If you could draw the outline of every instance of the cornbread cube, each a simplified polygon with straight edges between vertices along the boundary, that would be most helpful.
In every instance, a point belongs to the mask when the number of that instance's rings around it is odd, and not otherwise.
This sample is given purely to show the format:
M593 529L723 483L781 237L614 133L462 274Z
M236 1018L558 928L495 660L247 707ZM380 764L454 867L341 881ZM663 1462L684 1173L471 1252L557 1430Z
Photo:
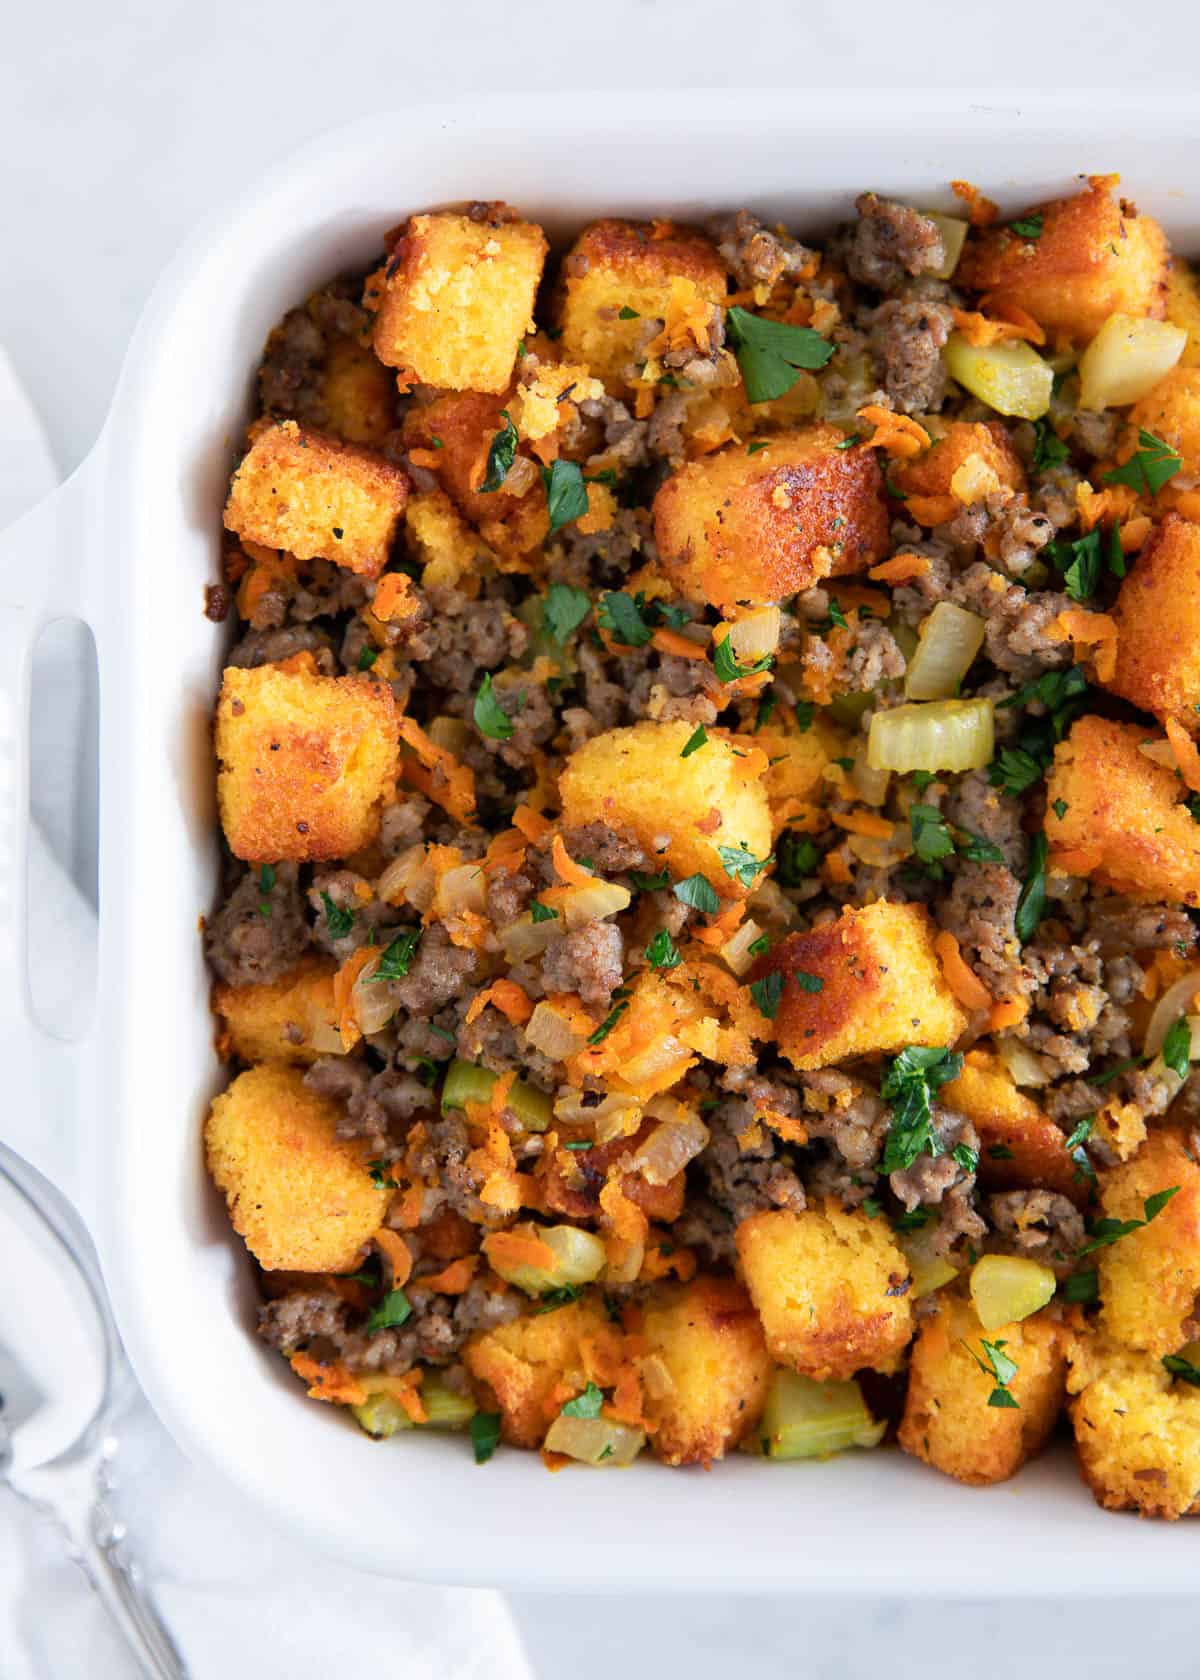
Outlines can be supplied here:
M914 904L895 904L883 900L859 909L846 908L836 921L786 938L757 960L749 975L753 982L778 973L785 982L774 1023L780 1051L800 1070L817 1069L855 1056L918 1046L951 1046L965 1028L968 1017L947 985L933 947L933 928L925 908ZM804 990L794 977L799 972L822 981L818 990Z
M1052 847L1068 852L1064 866L1071 872L1089 872L1092 880L1141 901L1200 904L1200 827L1183 802L1187 790L1172 770L1150 759L1138 749L1155 737L1150 729L1090 715L1080 718L1057 748L1047 780L1046 833Z
M415 495L408 503L405 513L405 535L410 552L422 566L422 586L427 587L456 587L461 580L474 578L488 551L480 536L465 520L444 491L436 489Z
M1183 475L1190 478L1200 472L1200 367L1181 365L1172 369L1142 398L1129 410L1127 430L1118 453L1118 459L1123 461L1133 454L1137 446L1139 431L1145 430L1162 439L1181 457ZM1168 480L1164 500L1169 501L1174 485Z
M616 394L628 387L628 375L645 342L647 322L657 323L666 317L674 280L691 281L701 302L722 305L727 291L725 266L715 247L697 231L665 224L646 224L610 219L591 224L579 237L564 261L565 279L561 313L563 358L584 364Z
M711 731L703 748L684 758L680 756L695 728L686 721L642 721L630 727L610 730L587 741L567 758L559 783L565 827L578 827L594 821L620 824L632 830L644 848L680 878L703 873L723 898L745 897L749 889L727 872L718 848L744 848L760 861L770 854L772 829L769 805L753 756L740 757L730 740Z
M644 1302L643 1334L651 1355L661 1360L671 1380L670 1392L647 1401L648 1414L658 1426L651 1438L654 1454L668 1465L710 1464L732 1449L755 1427L765 1402L771 1367L759 1318L746 1291L731 1278L699 1275L686 1284L653 1285Z
M1075 1335L1069 1341L1069 1406L1081 1472L1099 1504L1109 1510L1135 1510L1142 1515L1172 1520L1200 1512L1200 1389L1174 1379L1156 1356L1120 1347L1101 1335Z
M298 559L324 558L370 578L382 571L408 494L408 479L401 470L368 451L285 420L261 422L253 431L251 446L232 477L223 524L243 540L286 551Z
M980 1138L979 1179L990 1189L1045 1188L1081 1203L1087 1199L1088 1183L1077 1171L1066 1145L1065 1133L1014 1082L997 1057L982 1051L971 1051L958 1078L943 1086L940 1101L972 1122Z
M1194 269L1181 258L1173 256L1168 268L1166 317L1172 324L1183 328L1190 335L1179 364L1186 368L1200 367L1200 289Z
M277 1061L306 1065L328 1051L335 1040L338 1016L334 1003L333 982L336 964L311 955L272 983L235 986L219 983L213 988L213 1012L224 1021L228 1050L246 1063Z
M953 421L946 425L941 435L934 437L931 447L910 461L896 464L891 471L892 482L908 497L942 497L951 495L955 476L965 466L971 469L977 461L981 471L993 474L1000 487L1016 490L1024 489L1025 475L1021 462L1003 425L998 422Z
M1066 1364L1058 1327L1045 1311L995 1331L985 1332L968 1301L943 1291L931 1316L923 1320L912 1350L908 1389L899 1434L900 1448L961 1482L981 1486L1007 1480L1046 1443L1064 1400ZM1018 1366L1007 1387L1017 1407L989 1406L989 1397L997 1386L994 1377L978 1366L975 1355L987 1363L984 1337Z
M1166 237L1159 224L1124 201L1113 200L1108 179L1093 177L1085 192L1038 207L1042 229L1036 238L1024 237L1007 227L994 227L969 238L955 275L956 285L986 293L993 311L1014 305L1027 311L1047 332L1063 335L1078 343L1090 340L1113 312L1160 319L1165 314L1168 249Z
M1106 686L1143 711L1153 714L1163 721L1172 716L1194 734L1200 731L1200 624L1200 527L1173 514L1156 527L1122 582L1113 611L1118 627L1115 673ZM1200 385L1200 369L1194 376Z
M1098 1174L1099 1199L1103 1217L1122 1221L1143 1220L1146 1199L1173 1188L1177 1191L1150 1222L1096 1252L1102 1306L1100 1323L1110 1337L1124 1346L1162 1356L1177 1351L1200 1331L1200 1168L1192 1158L1184 1133L1165 1126L1151 1130L1134 1158Z
M656 542L664 568L687 598L726 609L742 603L777 602L826 578L861 571L882 558L888 549L889 533L882 474L874 451L857 446L843 449L844 433L831 426L817 425L772 435L765 448L751 455L740 442L684 465L663 483L653 503Z
M235 855L249 862L343 858L369 844L378 832L382 802L394 783L398 751L395 702L390 687L363 676L328 678L319 675L310 654L281 665L226 669L217 710L218 799L225 835Z
M340 1106L306 1088L300 1070L276 1063L257 1066L241 1074L213 1103L204 1133L209 1172L228 1202L231 1221L263 1269L308 1272L352 1271L363 1245L380 1226L391 1192L376 1187L355 1146L337 1136Z
M534 302L548 247L541 227L513 218L499 205L484 221L448 212L412 216L391 253L374 321L373 342L379 361L415 375L418 382L451 390L502 392L511 380L519 342L533 327Z
M822 1209L812 1205L799 1213L784 1210L755 1213L738 1225L735 1235L740 1271L760 1317L771 1357L817 1380L846 1379L864 1367L893 1371L913 1332L908 1261L895 1242L887 1221L858 1210L847 1212L832 1200Z
M545 492L539 472L528 457L519 453L508 477L526 487L520 496L507 488L486 492L479 489L485 478L490 447L495 436L505 429L506 398L471 392L441 394L429 402L415 405L407 414L403 430L407 448L423 450L426 469L436 472L438 481L468 521L477 526L485 543L506 555L522 555L539 546L550 532Z
M337 437L351 443L382 449L388 435L397 425L395 380L370 349L357 338L339 334L330 343L326 354L321 386L327 429Z
M549 1426L561 1408L549 1398L560 1383L580 1391L598 1366L614 1367L621 1358L623 1336L598 1299L591 1295L548 1312L536 1312L473 1335L462 1353L468 1371L482 1389L483 1403L500 1411L502 1439L513 1445L535 1448L541 1445Z
M818 717L805 729L793 728L788 720L775 713L768 726L757 728L746 742L767 754L769 766L762 780L771 809L774 830L778 832L795 812L798 803L820 803L828 788L823 780L826 767L847 749L845 733Z

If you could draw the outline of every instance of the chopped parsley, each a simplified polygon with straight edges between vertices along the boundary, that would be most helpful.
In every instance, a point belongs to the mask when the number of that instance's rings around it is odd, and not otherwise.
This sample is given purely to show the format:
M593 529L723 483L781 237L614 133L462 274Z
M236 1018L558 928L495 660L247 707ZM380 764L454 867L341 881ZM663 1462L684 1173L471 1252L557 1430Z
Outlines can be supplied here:
M542 468L542 478L546 490L550 533L554 533L566 525L586 515L589 507L588 494L579 463L556 458L550 466Z
M752 956L764 955L770 948L770 937L764 933L756 938L747 948L748 954Z
M771 1020L775 1019L782 997L784 983L783 976L777 972L773 972L751 983L749 989L755 1003L764 1016Z
M1035 472L1060 464L1069 458L1069 447L1052 429L1048 420L1044 417L1034 422L1035 441L1032 465Z
M560 1411L563 1416L585 1419L595 1419L599 1417L603 1403L603 1392L594 1382L589 1381L582 1393L564 1404Z
M1120 522L1114 522L1106 536L1099 525L1078 539L1052 542L1045 547L1045 555L1063 572L1066 591L1073 600L1083 603L1091 599L1099 586L1106 564L1110 573L1119 578L1125 576L1126 566L1120 535Z
M1142 1058L1134 1056L1120 1061L1101 1073L1089 1073L1084 1076L1088 1083L1100 1086L1109 1084L1121 1074L1141 1064Z
M495 693L491 673L485 673L474 701L473 716L476 726L484 736L495 740L506 741L512 738L514 731L512 722L504 711Z
M1068 802L1060 798L1053 801L1052 808L1059 821L1064 818L1069 806Z
M856 432L851 432L844 437L841 441L834 445L835 450L840 451L846 451L860 441L860 435Z
M1125 463L1103 475L1105 482L1126 485L1143 494L1154 496L1183 466L1182 458L1162 439L1152 432L1139 428L1137 450Z
M938 809L930 805L917 803L910 808L910 824L915 855L926 865L938 864L940 860L953 854L955 849L948 825Z
M876 1197L866 1196L861 1205L863 1210L871 1220L879 1217L883 1210L881 1201Z
M543 1314L557 1309L578 1300L583 1293L582 1286L573 1284L566 1284L543 1292L537 1310L538 1314Z
M259 876L259 889L262 896L258 906L259 912L264 918L269 918L273 912L268 896L275 887L277 876L275 866L266 862L260 867Z
M773 853L762 859L758 859L744 846L728 846L720 845L717 849L725 874L747 889L752 888L757 877L773 860Z
M1013 748L1004 748L988 768L988 778L991 785L1012 796L1019 796L1040 780L1046 767L1033 753L1021 747Z
M1075 1177L1084 1180L1095 1180L1095 1171L1084 1147L1094 1127L1095 1117L1092 1113L1082 1119L1066 1139L1065 1147L1075 1166Z
M989 1145L988 1152L989 1158L996 1160L1014 1160L1014 1151L1006 1144Z
M1010 230L1021 238L1035 241L1040 238L1044 223L1044 215L1040 212L1035 212L1026 217L1018 218L1009 224Z
M336 939L343 937L349 933L354 924L355 916L353 911L339 907L333 900L327 891L322 890L321 895L325 914L326 926L331 938Z
M412 959L422 936L422 928L407 929L391 941L384 951L376 971L370 978L372 982L396 980L408 975Z
M620 646L640 647L649 643L654 633L643 615L644 595L631 596L622 592L606 592L601 598L597 611L597 621Z
M683 758L689 757L705 745L708 739L706 728L703 724L699 724L682 749L679 756Z
M675 896L683 903L711 915L720 909L720 900L714 888L704 875L697 873L676 883L673 889Z
M500 417L504 422L504 428L494 435L488 451L485 476L480 486L481 493L492 493L500 490L513 464L519 440L517 432L507 411L501 411Z
M1079 1252L1077 1258L1081 1258L1098 1249L1110 1245L1152 1222L1179 1190L1179 1185L1158 1192L1146 1199L1143 1204L1143 1217L1123 1221L1112 1218L1102 1218L1094 1222L1087 1230L1091 1240Z
M744 666L739 663L728 635L714 646L713 661L715 673L720 681L727 683L749 676L758 674L770 668L773 661L772 656L768 655L750 665Z
M669 871L663 870L662 872L652 875L642 873L635 871L631 872L630 878L636 890L640 892L650 892L662 890L669 884Z
M1098 1275L1096 1269L1089 1269L1069 1275L1060 1286L1060 1293L1066 1302L1078 1304L1092 1304L1099 1299Z
M1182 1079L1187 1078L1191 1056L1191 1030L1186 1016L1180 1015L1169 1027L1164 1038L1160 1053L1164 1064Z
M893 1110L883 1154L881 1171L886 1175L909 1168L922 1152L934 1156L942 1152L932 1124L932 1099L941 1086L957 1077L963 1066L963 1055L945 1048L910 1046L893 1059L881 1083L880 1094Z
M760 440L749 444L746 452L749 457L768 448L768 442L764 440Z
M500 1439L501 1413L478 1412L469 1420L469 1431L476 1464L484 1464L493 1456Z
M822 855L812 839L796 831L785 830L780 836L777 845L776 878L781 886L797 888L811 877L820 865Z
M979 1160L978 1151L965 1144L960 1143L953 1148L952 1155L955 1162L965 1174L973 1174L977 1171Z
M390 1176L390 1168L381 1158L368 1162L368 1171L373 1185L377 1188L395 1188L395 1182Z
M1162 1357L1162 1365L1169 1374L1191 1386L1200 1388L1200 1367L1182 1354L1174 1354Z
M412 1307L403 1289L392 1289L369 1316L366 1326L367 1334L373 1334L382 1329L401 1327L411 1315Z
M587 1039L588 1045L595 1045L601 1042L610 1034L622 1015L629 1007L627 1000L619 1001L603 1022Z
M1022 943L1028 943L1044 916L1046 905L1046 887L1045 870L1047 854L1047 840L1043 831L1032 838L1027 875L1019 896L1014 916L1015 931Z
M531 920L534 925L553 919L558 919L560 913L555 909L547 906L534 898L530 906Z
M824 981L821 977L804 970L794 970L792 976L799 990L806 993L815 994L823 990Z
M542 610L543 628L562 646L581 624L591 609L591 600L586 592L561 583L555 582L550 585Z
M834 355L835 345L810 328L765 319L735 305L727 311L726 324L728 335L740 367L748 399L752 403L767 402L783 396L793 388L801 369L814 370L823 368Z
M892 1220L893 1227L896 1231L905 1232L918 1230L933 1222L935 1217L931 1209L923 1206L917 1206L912 1209L901 1212Z
M827 620L822 624L816 627L819 633L824 633L833 628L849 629L848 623L840 603L831 598L828 611Z
M652 968L662 970L676 968L682 961L682 957L670 934L665 928L655 934L646 948L645 955Z
M373 666L378 658L378 651L365 644L359 653L355 668L360 672L365 672Z
M639 312L626 305L622 305L618 313L618 319L627 321L640 318Z
M1008 1388L1018 1371L1018 1366L1003 1350L1007 1344L1003 1338L993 1342L981 1339L982 1356L976 1353L966 1342L962 1343L981 1371L993 1379L995 1385L988 1399L988 1407L1019 1409L1019 1404Z
M779 702L770 689L764 692L759 701L754 724L755 732L765 727ZM811 723L811 712L809 722L802 727L808 728Z

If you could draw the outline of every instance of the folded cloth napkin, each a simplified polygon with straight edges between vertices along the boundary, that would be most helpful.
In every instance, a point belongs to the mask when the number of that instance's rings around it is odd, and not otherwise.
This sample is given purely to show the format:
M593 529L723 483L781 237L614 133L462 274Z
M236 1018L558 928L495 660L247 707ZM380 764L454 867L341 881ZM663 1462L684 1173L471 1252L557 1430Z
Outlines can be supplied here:
M496 1591L406 1586L336 1564L272 1528L228 1489L191 1465L174 1445L141 1395L135 1394L119 1422L113 1505L193 1680L283 1680L302 1673L369 1672L393 1680L530 1680L531 1671L506 1602ZM31 1511L0 1486L0 1676L7 1680L127 1680L134 1669L50 1519ZM29 878L41 921L32 948L48 955L30 979L38 1012L68 1035L85 1025L95 970L95 917L88 893L88 861L77 835L91 831L95 815L77 791L93 782L38 774ZM90 706L86 640L66 634L45 649L38 675L36 742L72 741ZM0 349L0 438L6 452L6 481L0 508L12 520L47 487L49 454L30 431L37 423ZM27 497L18 498L11 463L26 463ZM82 875L83 892L68 871Z

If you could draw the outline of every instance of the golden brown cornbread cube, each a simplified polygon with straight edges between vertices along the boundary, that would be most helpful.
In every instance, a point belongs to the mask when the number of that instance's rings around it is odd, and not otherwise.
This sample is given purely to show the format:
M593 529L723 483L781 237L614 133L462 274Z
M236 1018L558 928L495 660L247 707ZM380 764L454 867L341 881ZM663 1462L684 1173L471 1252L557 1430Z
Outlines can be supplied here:
M1118 628L1115 674L1105 686L1164 722L1172 716L1193 733L1200 732L1200 629L1200 526L1170 514L1151 534L1121 584L1113 612Z
M1082 1204L1088 1197L1088 1181L1078 1173L1066 1145L1065 1134L1012 1079L997 1057L978 1050L969 1053L959 1077L943 1086L939 1101L970 1120L979 1136L979 1178L987 1188L996 1190L1035 1187L1054 1191Z
M1081 1474L1101 1506L1111 1510L1135 1510L1141 1515L1173 1520L1200 1512L1200 1388L1172 1378L1158 1357L1118 1346L1099 1334L1076 1334L1069 1339L1069 1405Z
M232 477L223 524L244 540L285 551L299 559L324 558L367 577L376 577L385 565L408 492L407 475L380 456L286 420L256 425L250 448Z
M318 674L310 654L286 663L250 669L231 667L225 670L217 712L218 801L225 834L234 855L250 862L343 858L369 844L378 832L382 802L394 785L398 750L395 699L389 686L359 675L331 679Z
M734 1279L699 1275L686 1284L654 1285L644 1301L643 1334L651 1354L663 1362L671 1383L670 1392L647 1400L647 1415L658 1425L650 1440L656 1456L669 1465L710 1464L734 1448L756 1424L765 1402L771 1367L759 1318L746 1291Z
M739 1223L735 1235L740 1271L760 1317L771 1357L817 1380L846 1379L863 1367L892 1372L912 1335L909 1265L884 1218L871 1218L861 1209L848 1212L831 1200L822 1208L811 1206L799 1213L783 1210L757 1213Z
M426 452L423 458L465 517L478 528L485 543L505 554L524 554L537 547L548 535L549 525L545 493L539 471L528 457L519 453L509 475L513 482L523 482L529 487L519 496L503 486L496 491L483 491L490 447L495 436L504 430L507 397L473 392L445 393L410 409L403 427L406 446Z
M833 426L818 425L772 435L764 448L751 455L740 442L684 465L663 483L653 503L655 537L664 569L687 598L727 609L742 603L777 602L828 577L862 571L883 557L888 547L888 522L881 471L874 451L860 447L840 448L845 435Z
M753 756L740 757L729 739L711 731L703 748L684 758L680 754L694 732L694 724L681 721L644 721L595 736L569 755L559 781L565 826L574 828L595 821L620 824L632 830L646 851L677 878L703 873L723 898L745 897L748 890L727 871L717 848L744 848L761 861L771 853L771 812Z
M241 1074L213 1103L204 1133L209 1172L228 1202L231 1221L260 1265L267 1270L338 1273L353 1270L361 1249L381 1224L391 1192L376 1187L356 1147L336 1134L341 1107L305 1087L301 1070L276 1063L257 1066Z
M895 464L891 470L891 480L906 497L950 496L955 476L963 467L978 462L984 470L993 473L1000 486L1015 490L1024 489L1024 469L1004 427L1000 422L951 421L934 440L931 447L910 461Z
M845 734L818 716L806 729L793 728L788 719L777 712L772 716L769 724L755 730L747 743L768 754L768 768L762 780L771 807L773 827L778 832L796 812L797 803L819 804L828 790L823 774L827 766L847 749Z
M475 577L488 554L487 546L474 528L469 525L444 490L436 489L417 494L409 500L405 513L405 534L410 552L422 567L421 583L425 587L455 587L461 580Z
M596 1363L614 1367L621 1357L623 1335L594 1295L547 1312L535 1312L485 1331L475 1332L462 1353L469 1373L482 1388L484 1401L500 1410L502 1438L510 1444L534 1448L540 1446L558 1410L548 1398L559 1383L582 1391Z
M976 1486L1007 1480L1046 1443L1061 1409L1065 1391L1065 1362L1059 1327L1045 1312L986 1333L967 1300L942 1291L933 1315L923 1320L912 1349L908 1389L899 1434L901 1449L957 1480ZM997 1381L975 1361L989 1363L984 1338L1018 1366L1007 1387L1017 1404L1015 1408L988 1405Z
M880 901L860 909L845 909L836 921L787 937L759 959L749 973L752 981L777 973L783 977L783 989L775 1021L777 1042L784 1055L800 1070L817 1069L855 1056L918 1046L951 1046L966 1027L968 1017L946 984L933 947L933 926L923 906ZM804 990L793 978L799 971L823 982L818 990Z
M1174 325L1181 327L1188 333L1188 341L1182 355L1180 365L1187 368L1200 367L1200 289L1194 269L1180 257L1173 257L1169 265L1167 280L1166 318Z
M1098 1174L1098 1192L1102 1217L1121 1221L1144 1220L1146 1200L1170 1189L1176 1191L1150 1222L1096 1252L1095 1261L1099 1275L1102 1326L1111 1338L1129 1347L1159 1355L1172 1354L1200 1334L1200 1168L1192 1158L1184 1132L1163 1125L1150 1131L1134 1158Z
M1129 409L1127 429L1117 458L1122 461L1133 454L1138 444L1139 431L1146 430L1164 441L1181 458L1181 475L1190 478L1200 472L1200 367L1179 365L1169 371L1152 390ZM1168 481L1164 500L1168 501L1174 488L1173 481Z
M1080 718L1057 748L1047 779L1046 833L1052 847L1067 853L1064 866L1072 873L1089 873L1092 880L1140 901L1200 904L1200 828L1183 802L1187 790L1173 771L1141 753L1140 744L1156 739L1152 729L1090 715Z
M483 221L450 212L411 216L386 265L373 331L375 353L383 363L413 374L420 383L451 390L504 391L511 378L520 341L533 327L534 302L548 247L540 226L511 218L499 207Z
M1111 195L1109 180L1096 176L1082 193L1045 204L1025 217L1041 216L1041 234L1031 239L1000 225L970 237L955 274L956 285L987 294L988 306L995 311L1014 305L1028 312L1049 333L1062 334L1078 344L1092 339L1112 312L1160 319L1165 312L1168 250L1166 236L1158 223Z
M609 219L593 224L582 232L564 261L564 284L561 313L561 348L565 359L583 363L615 393L627 387L630 367L643 358L648 325L665 317L675 281L691 281L701 302L722 305L727 292L725 266L715 247L702 235L690 229Z
M382 449L389 432L397 425L395 379L366 345L349 335L339 335L329 344L322 379L321 394L326 412L325 426L334 435L351 443Z
M272 983L233 986L218 982L213 991L213 1010L224 1023L228 1050L246 1063L279 1061L306 1065L340 1044L336 1034L338 1015L334 1002L333 979L337 964L312 954Z

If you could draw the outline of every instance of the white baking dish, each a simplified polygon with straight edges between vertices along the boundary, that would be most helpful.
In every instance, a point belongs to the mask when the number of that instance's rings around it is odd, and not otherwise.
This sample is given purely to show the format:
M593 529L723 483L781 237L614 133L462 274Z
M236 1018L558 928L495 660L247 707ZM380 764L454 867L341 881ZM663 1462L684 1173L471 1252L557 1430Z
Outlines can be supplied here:
M96 1226L123 1333L147 1393L186 1450L345 1559L397 1575L530 1586L1079 1594L1191 1588L1200 1562L1200 1525L1153 1526L1099 1513L1063 1450L992 1492L968 1491L887 1450L813 1465L773 1466L742 1457L707 1474L640 1465L626 1474L546 1474L535 1457L505 1450L479 1469L461 1438L371 1444L333 1412L308 1402L282 1362L255 1341L249 1267L202 1172L199 1127L221 1073L213 1054L196 917L213 903L217 850L208 721L225 639L202 615L204 585L216 577L220 504L259 349L270 324L317 281L377 250L382 232L409 210L467 198L506 197L559 233L599 212L696 214L741 204L819 230L867 186L932 207L949 207L948 178L974 179L1009 207L1068 189L1077 171L1124 169L1126 188L1186 249L1200 250L1200 169L1191 103L1108 95L968 100L903 93L600 95L500 99L371 119L317 142L270 176L188 246L160 281L130 350L109 424L81 473L0 545L0 743L12 775L0 842L0 982L8 1095L0 1130L77 1196ZM96 629L102 676L101 1000L93 1039L69 1051L36 1033L20 1010L23 743L28 641L37 624L56 612L81 613Z

